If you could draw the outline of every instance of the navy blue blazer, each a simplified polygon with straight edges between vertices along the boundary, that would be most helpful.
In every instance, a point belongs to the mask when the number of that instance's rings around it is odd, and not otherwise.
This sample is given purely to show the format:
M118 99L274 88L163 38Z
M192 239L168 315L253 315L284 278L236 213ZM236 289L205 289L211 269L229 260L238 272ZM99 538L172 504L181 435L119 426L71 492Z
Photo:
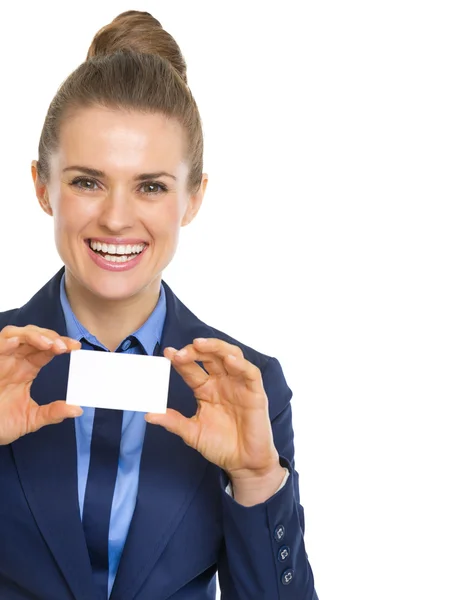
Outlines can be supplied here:
M197 337L217 337L240 347L247 359L260 368L269 402L269 409L275 443L282 465L289 467L290 475L286 485L266 502L252 507L239 506L225 491L228 480L224 472L165 428L148 425L144 441L136 505L110 600L214 600L217 569L223 600L316 600L313 576L304 545L304 515L299 496L298 475L295 470L290 390L278 361L251 348L200 321L175 295L164 281L167 303L167 312L159 353L167 346L181 348ZM72 418L59 424L47 426L0 448L0 600L97 600L78 504L75 427ZM59 285L64 267L22 308L0 313L0 330L9 324L17 326L32 324L67 335L59 294ZM55 356L41 371L31 387L32 398L41 405L66 398L69 354ZM197 404L192 392L175 370L171 369L168 405L189 417L196 413Z

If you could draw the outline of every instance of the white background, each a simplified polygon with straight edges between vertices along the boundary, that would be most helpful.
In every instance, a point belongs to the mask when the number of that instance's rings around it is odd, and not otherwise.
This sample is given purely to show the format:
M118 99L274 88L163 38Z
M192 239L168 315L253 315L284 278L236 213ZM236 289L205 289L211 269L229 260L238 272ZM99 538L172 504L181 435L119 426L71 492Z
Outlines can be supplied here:
M321 600L449 599L448 560L447 418L449 325L448 260L448 58L449 20L445 2L408 0L284 2L133 1L42 2L6 3L2 6L0 125L2 135L0 220L3 254L0 311L25 303L62 265L54 247L52 220L42 212L34 195L30 171L47 107L58 85L84 58L94 33L123 10L138 9L150 11L177 40L187 61L189 82L200 108L205 130L205 169L211 180L198 218L183 231L177 255L164 277L184 303L203 320L280 361L293 394L297 466L306 521L306 546Z

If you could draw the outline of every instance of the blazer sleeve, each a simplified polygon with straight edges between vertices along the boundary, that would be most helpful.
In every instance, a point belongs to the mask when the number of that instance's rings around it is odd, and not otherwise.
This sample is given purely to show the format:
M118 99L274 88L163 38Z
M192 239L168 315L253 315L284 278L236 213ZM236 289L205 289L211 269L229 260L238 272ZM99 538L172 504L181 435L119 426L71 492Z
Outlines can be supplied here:
M224 542L218 563L218 574L222 600L318 600L314 587L314 578L304 545L304 510L300 503L298 476L294 466L294 450L291 401L292 393L286 382L278 359L270 358L262 374L265 390L271 406L280 406L281 410L271 421L275 446L280 456L281 465L288 468L290 474L284 486L265 502L251 507L240 505L225 491L229 480L224 471L220 471L223 516Z

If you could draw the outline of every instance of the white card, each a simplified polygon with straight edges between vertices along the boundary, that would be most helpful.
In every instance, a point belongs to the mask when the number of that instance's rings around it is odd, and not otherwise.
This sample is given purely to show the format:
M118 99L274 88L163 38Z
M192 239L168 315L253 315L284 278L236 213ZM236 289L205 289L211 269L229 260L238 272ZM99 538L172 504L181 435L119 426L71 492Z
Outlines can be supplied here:
M166 413L171 362L166 357L88 350L80 349L71 352L66 402L73 405L158 413Z

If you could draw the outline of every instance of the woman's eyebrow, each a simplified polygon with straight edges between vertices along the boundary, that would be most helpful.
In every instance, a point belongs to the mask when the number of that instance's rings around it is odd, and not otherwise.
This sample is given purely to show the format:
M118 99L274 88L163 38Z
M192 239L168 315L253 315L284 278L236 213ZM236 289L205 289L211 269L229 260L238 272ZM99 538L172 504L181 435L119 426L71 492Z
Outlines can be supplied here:
M88 167L77 165L73 165L63 169L63 172L74 170L79 171L90 176L95 177L106 177L106 174L102 171ZM166 176L171 178L176 181L178 179L173 175L164 171L158 171L160 172L144 173L140 174L133 178L138 181Z

